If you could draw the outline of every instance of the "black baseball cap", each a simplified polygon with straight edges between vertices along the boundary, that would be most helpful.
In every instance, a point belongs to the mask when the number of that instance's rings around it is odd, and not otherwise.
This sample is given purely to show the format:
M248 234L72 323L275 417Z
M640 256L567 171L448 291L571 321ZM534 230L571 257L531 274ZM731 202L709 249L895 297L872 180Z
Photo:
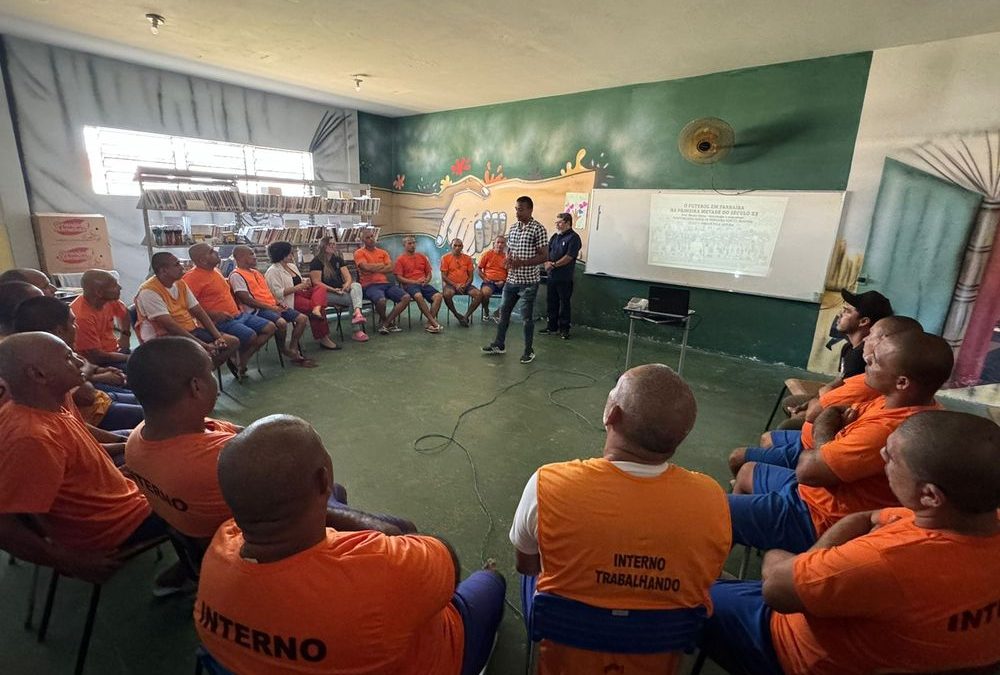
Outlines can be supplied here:
M845 302L857 309L860 316L869 318L872 324L881 319L887 317L892 316L894 312L890 302L887 298L877 291L868 291L858 294L854 294L845 289L841 289L841 295Z

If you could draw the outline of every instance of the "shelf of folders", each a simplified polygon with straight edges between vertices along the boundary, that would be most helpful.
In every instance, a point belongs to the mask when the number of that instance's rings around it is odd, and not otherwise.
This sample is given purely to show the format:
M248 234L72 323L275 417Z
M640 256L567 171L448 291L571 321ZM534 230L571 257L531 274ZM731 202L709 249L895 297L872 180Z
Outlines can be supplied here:
M148 189L143 192L140 207L152 210L183 211L223 211L261 213L275 213L373 216L377 214L380 206L380 198L367 196L354 197L349 191L330 191L327 196L299 196L247 193L224 189L206 190L168 190Z
M286 241L294 245L309 245L316 244L323 236L331 236L339 243L355 243L360 244L365 233L370 232L374 233L377 240L381 228L365 224L343 227L316 225L312 226L290 227L246 226L240 231L240 235L253 244L264 245L279 241Z

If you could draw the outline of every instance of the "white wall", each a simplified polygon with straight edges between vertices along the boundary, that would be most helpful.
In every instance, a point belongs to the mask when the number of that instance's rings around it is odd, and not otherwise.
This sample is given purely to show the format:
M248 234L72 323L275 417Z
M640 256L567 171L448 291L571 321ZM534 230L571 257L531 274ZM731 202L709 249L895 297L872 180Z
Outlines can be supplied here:
M8 100L4 83L4 74L0 71L0 247L9 248L0 252L0 268L13 261L11 266L38 267L38 260L30 218L30 213L12 119L9 113Z

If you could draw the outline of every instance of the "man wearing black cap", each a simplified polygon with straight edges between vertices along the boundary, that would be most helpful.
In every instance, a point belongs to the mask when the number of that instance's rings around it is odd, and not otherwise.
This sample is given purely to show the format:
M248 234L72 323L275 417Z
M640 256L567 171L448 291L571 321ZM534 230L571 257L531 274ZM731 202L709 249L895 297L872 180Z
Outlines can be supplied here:
M878 291L868 291L858 294L854 294L842 288L841 295L845 303L836 323L836 330L846 339L841 351L837 378L820 389L820 394L826 393L841 386L846 378L864 373L865 368L863 353L864 341L873 326L878 320L893 315L893 309L889 300ZM790 415L790 419L779 425L778 429L800 429L804 420L804 416L810 402L815 397L809 394L800 394L787 397L782 401L782 408Z

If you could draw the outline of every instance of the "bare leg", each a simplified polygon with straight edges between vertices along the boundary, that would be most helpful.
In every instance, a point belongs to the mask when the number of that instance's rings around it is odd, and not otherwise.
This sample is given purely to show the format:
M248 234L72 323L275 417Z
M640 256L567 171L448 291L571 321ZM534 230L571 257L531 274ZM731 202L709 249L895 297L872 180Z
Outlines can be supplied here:
M439 292L434 295L431 302L430 312L431 312L434 324L437 325L437 318L442 302L442 294Z
M301 356L302 351L300 341L308 325L308 319L304 314L300 314L295 321L289 346L290 351Z
M448 286L443 292L443 299L446 306L451 313L458 319L462 318L454 305L453 298L455 294L455 290Z
M473 316L476 310L480 305L483 300L482 294L476 289L470 287L468 291L470 301L468 309L465 315L466 320Z
M379 314L383 317L383 325L387 325L393 323L401 313L405 310L411 299L408 294L403 296L400 302L396 303L390 315L386 318L384 313L385 307L385 300L381 301Z

